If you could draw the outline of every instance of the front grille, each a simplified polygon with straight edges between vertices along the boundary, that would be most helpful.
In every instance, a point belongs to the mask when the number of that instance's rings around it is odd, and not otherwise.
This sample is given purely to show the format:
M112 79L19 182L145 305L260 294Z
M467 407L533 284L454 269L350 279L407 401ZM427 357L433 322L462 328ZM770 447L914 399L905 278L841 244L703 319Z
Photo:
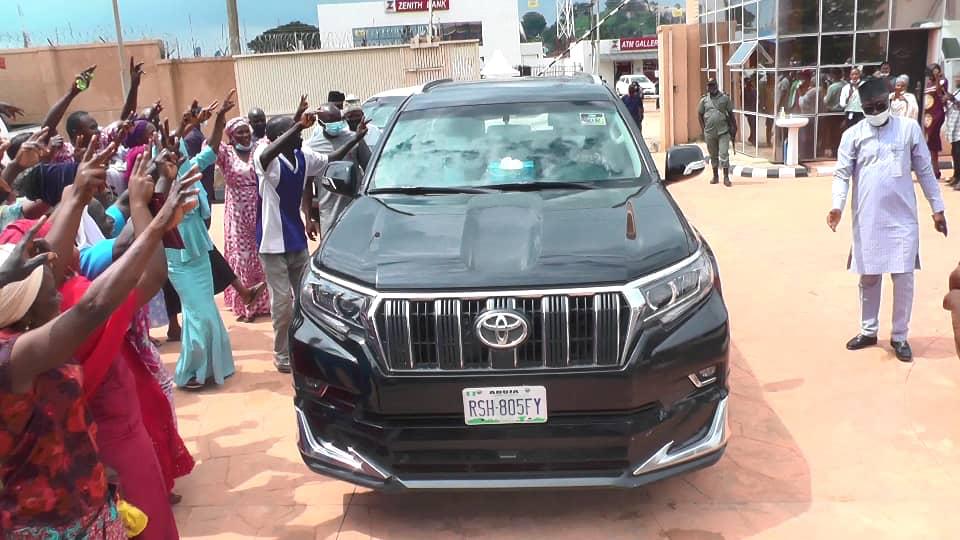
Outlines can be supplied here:
M619 292L604 292L590 295L550 295L539 297L502 297L455 299L385 299L378 308L375 319L387 367L392 371L433 371L514 370L548 368L569 368L619 365L626 342L630 308ZM499 350L487 347L477 337L473 326L480 314L491 309L511 309L524 314L528 322L528 337L520 346L508 350Z

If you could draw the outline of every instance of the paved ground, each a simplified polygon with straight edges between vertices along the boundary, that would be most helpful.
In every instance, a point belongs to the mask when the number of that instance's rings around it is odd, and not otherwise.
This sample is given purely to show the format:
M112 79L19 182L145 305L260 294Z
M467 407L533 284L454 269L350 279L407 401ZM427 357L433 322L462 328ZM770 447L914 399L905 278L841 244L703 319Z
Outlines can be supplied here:
M939 308L948 275L957 262L956 240L935 236L925 203L921 205L923 272L919 273L912 342L918 359L912 366L898 363L887 346L857 353L846 353L842 344L857 331L858 307L855 278L843 270L849 244L849 219L835 235L824 226L830 190L829 179L738 182L732 189L708 185L704 176L670 188L691 221L708 237L718 255L733 327L732 436L726 456L715 467L633 491L584 491L386 496L310 474L298 457L289 378L275 372L270 361L270 322L240 326L225 312L240 372L220 390L177 394L181 431L199 461L194 473L177 484L184 501L175 510L183 537L318 539L524 538L712 540L754 538L957 539L952 513L960 503L960 392L960 364L951 344L949 317ZM960 194L945 193L951 224L960 232ZM889 299L884 303L882 339L888 339ZM164 346L164 359L172 365L177 349Z

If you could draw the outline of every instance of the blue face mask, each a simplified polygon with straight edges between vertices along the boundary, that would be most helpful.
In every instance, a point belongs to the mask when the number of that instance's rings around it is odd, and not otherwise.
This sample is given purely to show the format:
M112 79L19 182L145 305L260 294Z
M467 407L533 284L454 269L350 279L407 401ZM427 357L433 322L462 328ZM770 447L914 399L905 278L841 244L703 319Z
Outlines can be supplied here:
M341 121L328 123L324 125L324 131L329 135L333 136L338 135L343 132L347 129L347 123L342 120Z
M247 145L235 144L234 147L237 151L244 152L250 152L253 146L252 143Z

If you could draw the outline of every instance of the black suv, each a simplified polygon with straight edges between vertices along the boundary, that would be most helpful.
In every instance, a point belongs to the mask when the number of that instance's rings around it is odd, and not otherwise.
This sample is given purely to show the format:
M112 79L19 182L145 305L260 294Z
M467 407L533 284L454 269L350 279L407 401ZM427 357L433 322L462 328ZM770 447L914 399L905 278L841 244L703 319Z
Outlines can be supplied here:
M405 100L387 126L382 141L362 179L350 163L329 164L323 187L354 198L324 240L304 279L291 335L300 453L311 470L358 484L384 490L611 486L632 487L715 463L725 449L727 429L729 324L713 253L665 189L665 182L703 170L703 155L697 147L676 147L667 154L667 179L662 181L629 113L609 89L586 78L531 78L434 84Z

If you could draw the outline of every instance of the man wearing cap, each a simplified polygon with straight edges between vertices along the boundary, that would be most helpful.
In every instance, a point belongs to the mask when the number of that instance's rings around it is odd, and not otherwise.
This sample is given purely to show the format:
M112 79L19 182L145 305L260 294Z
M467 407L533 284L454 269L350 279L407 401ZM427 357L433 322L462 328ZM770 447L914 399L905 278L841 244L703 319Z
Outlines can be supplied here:
M332 104L338 109L343 110L345 103L346 99L346 95L342 92L337 90L331 90L328 94L328 103Z
M907 340L914 293L914 271L919 268L919 232L916 197L911 172L916 173L920 186L932 209L935 229L946 236L947 228L939 186L933 172L930 155L920 125L911 119L891 116L888 82L885 78L868 78L858 89L865 119L842 133L833 185L832 207L827 217L827 225L835 232L845 206L848 191L852 183L853 242L847 268L860 275L861 329L859 334L847 343L847 350L859 350L877 344L882 275L891 274L894 289L891 346L899 360L911 363L913 354Z
M711 184L719 183L718 167L722 167L724 175L724 185L728 187L732 185L729 176L729 151L731 139L736 133L736 124L733 117L733 107L730 98L725 94L719 91L717 81L711 78L707 82L708 94L702 97L698 106L698 116L711 160L713 173Z

